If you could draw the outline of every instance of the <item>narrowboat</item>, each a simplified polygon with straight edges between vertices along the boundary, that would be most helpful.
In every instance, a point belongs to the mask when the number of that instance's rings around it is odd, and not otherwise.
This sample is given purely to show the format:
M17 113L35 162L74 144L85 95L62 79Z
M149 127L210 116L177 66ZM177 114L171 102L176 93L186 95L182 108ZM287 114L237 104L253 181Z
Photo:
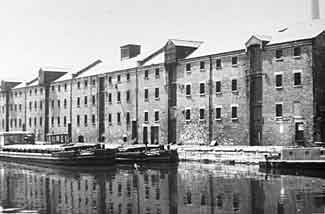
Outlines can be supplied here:
M52 144L49 142L35 142L31 134L26 132L2 132L0 135L0 160L20 162L27 164L40 164L66 166L88 166L109 165L115 162L116 149L105 149L103 145L99 144L83 143L57 144Z
M167 145L167 149L162 145L130 145L132 146L127 146L119 148L116 155L116 159L118 163L133 163L137 162L158 163L170 163L177 162L178 160L178 155L177 150L171 150Z

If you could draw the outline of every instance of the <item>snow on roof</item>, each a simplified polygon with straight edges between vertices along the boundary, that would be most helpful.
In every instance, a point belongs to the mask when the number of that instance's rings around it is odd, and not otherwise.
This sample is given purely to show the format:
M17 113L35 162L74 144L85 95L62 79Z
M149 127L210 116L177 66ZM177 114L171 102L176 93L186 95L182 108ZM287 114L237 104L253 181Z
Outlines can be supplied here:
M182 40L179 39L169 39L169 41L174 42L172 43L176 46L193 47L197 48L204 42L198 41Z
M272 44L285 43L283 42L302 40L307 39L311 39L315 37L325 30L325 20L320 19L318 20L313 20L306 22L302 22L286 26L284 26L278 29L275 33L270 36L272 36L272 40L271 41L268 45Z

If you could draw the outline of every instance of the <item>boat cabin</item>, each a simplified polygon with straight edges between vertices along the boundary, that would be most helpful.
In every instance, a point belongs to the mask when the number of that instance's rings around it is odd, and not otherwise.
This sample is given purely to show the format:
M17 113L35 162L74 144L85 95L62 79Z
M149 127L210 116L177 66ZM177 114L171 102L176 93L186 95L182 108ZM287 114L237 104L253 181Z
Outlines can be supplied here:
M69 138L68 134L47 134L47 138L46 141L51 143L52 144L65 144L69 143Z
M35 137L33 133L21 131L22 132L0 132L0 148L7 145L24 144L34 144L35 142Z

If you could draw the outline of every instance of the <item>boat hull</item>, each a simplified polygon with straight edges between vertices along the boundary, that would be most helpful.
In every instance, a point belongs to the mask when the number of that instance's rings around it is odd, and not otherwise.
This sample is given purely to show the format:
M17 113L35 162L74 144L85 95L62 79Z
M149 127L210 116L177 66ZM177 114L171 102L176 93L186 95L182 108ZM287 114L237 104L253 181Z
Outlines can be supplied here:
M1 151L0 154L0 160L5 161L14 161L19 163L30 164L50 165L75 166L98 166L109 165L115 163L115 154L91 155L87 155L65 156L55 156L51 154L24 153L18 152L5 152Z
M160 163L173 163L178 162L178 155L176 151L163 151L165 152L160 152L156 154L152 154L143 152L118 152L116 155L116 161L119 163L131 163L135 162Z

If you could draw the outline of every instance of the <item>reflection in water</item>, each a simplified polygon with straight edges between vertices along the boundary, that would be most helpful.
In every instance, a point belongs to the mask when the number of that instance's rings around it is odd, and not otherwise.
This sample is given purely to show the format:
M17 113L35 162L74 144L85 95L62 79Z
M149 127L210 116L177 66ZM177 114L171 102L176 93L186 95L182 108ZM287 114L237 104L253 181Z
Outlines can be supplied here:
M36 210L42 213L93 213L126 214L180 214L184 213L219 214L235 213L269 214L322 213L325 206L325 179L291 176L274 176L270 177L257 171L256 169L245 166L233 166L211 165L192 163L182 163L177 166L158 166L144 167L139 170L129 166L88 171L84 169L53 169L16 164L0 163L0 214L2 209L17 208L28 210Z

